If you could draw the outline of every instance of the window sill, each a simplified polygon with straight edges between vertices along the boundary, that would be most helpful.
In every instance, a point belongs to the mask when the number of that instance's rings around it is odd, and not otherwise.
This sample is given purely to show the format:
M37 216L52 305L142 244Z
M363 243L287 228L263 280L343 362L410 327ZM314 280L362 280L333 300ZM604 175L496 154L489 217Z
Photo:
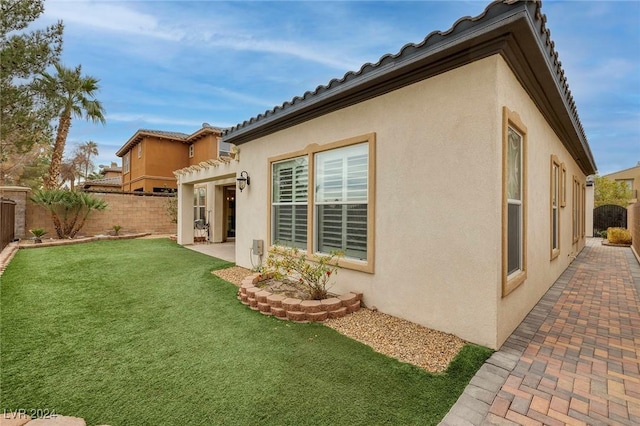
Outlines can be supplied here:
M525 282L527 276L526 271L521 271L521 272L509 278L505 277L503 278L503 282L502 297L506 297L508 295Z

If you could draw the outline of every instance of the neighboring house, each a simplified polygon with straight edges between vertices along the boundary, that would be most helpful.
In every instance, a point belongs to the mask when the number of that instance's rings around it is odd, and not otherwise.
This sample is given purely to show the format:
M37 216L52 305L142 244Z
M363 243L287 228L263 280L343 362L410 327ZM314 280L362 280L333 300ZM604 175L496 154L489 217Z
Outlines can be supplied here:
M100 173L101 177L97 179L89 180L82 182L80 185L83 191L96 192L117 192L121 191L122 183L122 168L117 166L118 163L112 162L110 166L100 166Z
M638 202L638 195L640 191L640 160L636 166L616 172L605 175L603 177L620 182L625 182L631 190L632 194L632 198L629 203L632 204Z
M178 243L193 244L193 187L207 181L217 194L235 184L235 178L251 177L245 190L236 194L236 264L249 268L264 261L268 247L276 243L298 247L309 252L327 253L338 248L346 252L333 292L358 291L364 293L364 303L381 311L497 349L585 246L585 179L597 170L565 77L538 2L492 2L480 16L460 19L449 31L431 33L422 43L405 45L396 55L384 55L376 64L370 64L225 131L223 141L237 145L241 155L234 161L178 169ZM221 226L224 204L221 197L212 203L214 229ZM255 239L265 241L265 252L262 256L250 249Z
M174 170L200 163L210 159L229 155L229 144L220 141L221 130L205 123L202 128L190 135L183 133L140 129L117 151L116 155L122 158L122 191L159 192L174 192L177 188L176 178L173 173Z

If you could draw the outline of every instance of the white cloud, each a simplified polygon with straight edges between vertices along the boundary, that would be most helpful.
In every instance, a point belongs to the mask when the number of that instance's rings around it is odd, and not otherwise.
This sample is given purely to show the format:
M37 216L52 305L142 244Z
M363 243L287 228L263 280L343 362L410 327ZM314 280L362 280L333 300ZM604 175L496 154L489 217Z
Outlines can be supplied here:
M107 121L123 122L127 123L134 122L139 122L157 125L157 124L169 126L190 126L196 129L202 126L202 120L185 119L169 117L157 116L146 114L111 113L113 114L107 114Z
M71 23L84 27L90 27L92 31L102 30L124 34L132 34L166 40L179 40L184 36L181 32L168 29L160 25L157 18L151 15L139 12L128 6L112 2L95 2L87 0L76 0L72 1L58 0L52 0L46 3L44 17L57 20L61 19L66 24Z

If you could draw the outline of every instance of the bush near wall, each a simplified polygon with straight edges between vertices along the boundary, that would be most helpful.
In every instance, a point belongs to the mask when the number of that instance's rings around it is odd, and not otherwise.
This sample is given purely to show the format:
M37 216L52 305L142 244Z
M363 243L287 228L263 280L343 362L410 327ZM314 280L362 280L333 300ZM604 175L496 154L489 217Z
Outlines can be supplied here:
M92 235L107 234L113 231L114 225L122 226L120 234L131 233L175 234L177 230L177 224L173 223L167 213L168 197L160 196L139 196L128 194L100 193L93 193L93 195L104 200L109 204L105 211L93 211L78 235ZM49 215L44 208L33 203L27 200L26 219L27 229L36 228L43 228L48 231L53 231L53 224Z
M611 227L607 229L607 239L609 243L614 244L631 244L632 240L631 232L628 229Z

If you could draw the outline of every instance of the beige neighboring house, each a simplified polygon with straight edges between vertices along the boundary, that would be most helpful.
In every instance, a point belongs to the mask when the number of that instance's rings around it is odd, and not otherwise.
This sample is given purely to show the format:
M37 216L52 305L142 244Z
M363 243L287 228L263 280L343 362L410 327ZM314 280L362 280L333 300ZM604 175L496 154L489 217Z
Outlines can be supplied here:
M480 16L459 19L449 31L432 33L419 43L406 45L401 50L295 98L223 132L222 140L238 147L237 159L178 170L178 243L193 244L193 186L204 184L213 186L221 198L212 205L215 217L222 217L222 188L240 178L251 178L244 190L236 192L236 264L249 268L264 261L268 247L276 242L322 254L338 248L346 252L333 292L362 291L366 306L493 348L498 348L585 246L585 178L597 170L539 2L492 2ZM264 241L265 253L252 250L254 240Z
M83 191L92 192L120 192L122 184L122 168L118 166L116 162L112 162L110 166L100 166L100 172L101 177L97 179L83 181L80 185Z
M632 198L629 202L629 204L635 204L638 200L638 195L640 191L640 160L635 167L628 168L623 170L605 175L603 176L609 179L614 180L618 182L625 182L632 192Z

